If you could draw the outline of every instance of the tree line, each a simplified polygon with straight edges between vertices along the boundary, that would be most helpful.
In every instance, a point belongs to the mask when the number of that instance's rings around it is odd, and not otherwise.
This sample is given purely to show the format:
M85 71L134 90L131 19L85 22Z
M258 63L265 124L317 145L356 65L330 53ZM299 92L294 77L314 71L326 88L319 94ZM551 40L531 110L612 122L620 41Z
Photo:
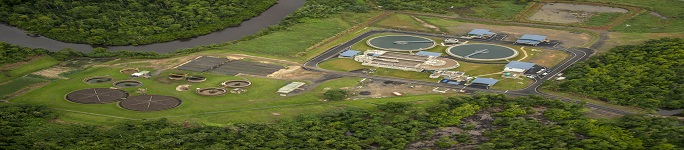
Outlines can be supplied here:
M1 0L0 5L0 21L21 28L31 34L38 34L61 41L72 43L81 43L97 45L131 45L146 44L170 41L178 39L193 37L224 29L231 26L237 26L243 21L258 15L273 5L278 0L233 0L229 1L215 0L189 0L177 1L155 0L107 0L103 1L93 0L70 1L60 0L30 0L24 1L8 0Z
M58 123L59 115L43 106L25 105L0 105L0 148L5 149L195 149L277 149L402 149L412 142L429 139L438 127L454 126L468 130L472 129L463 119L483 110L495 111L491 113L494 126L482 134L489 139L475 144L471 137L477 135L460 134L441 137L435 144L442 148L458 148L459 144L473 144L480 149L572 149L576 148L589 149L668 149L684 147L684 129L683 122L675 119L651 117L637 115L624 117L613 121L599 121L583 117L583 105L565 103L536 96L514 98L503 95L478 95L471 97L449 98L438 103L423 107L410 102L391 102L378 105L376 109L362 109L349 107L331 110L325 113L304 115L290 119L282 119L270 124L235 123L224 127L204 126L192 123L177 123L162 119L143 121L132 121L103 126ZM539 111L532 108L545 108L547 111Z
M47 50L39 48L35 49L33 48L23 47L2 42L0 42L0 65L10 63L18 62L23 61L27 61L31 56L35 56L44 55L50 53Z
M634 106L651 109L662 108L666 108L675 109L684 108L684 79L681 74L684 74L684 39L666 39L652 40L640 45L632 45L618 46L603 54L593 57L586 61L574 65L565 71L566 80L551 85L550 89L566 92L570 92L585 95L612 103L630 106Z

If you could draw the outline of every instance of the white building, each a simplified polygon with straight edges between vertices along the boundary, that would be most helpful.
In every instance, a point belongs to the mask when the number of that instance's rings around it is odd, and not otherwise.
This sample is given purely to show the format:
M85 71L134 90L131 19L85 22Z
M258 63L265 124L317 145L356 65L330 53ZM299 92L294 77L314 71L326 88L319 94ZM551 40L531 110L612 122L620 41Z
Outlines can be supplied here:
M526 72L527 70L532 69L535 65L534 63L524 62L514 61L512 61L506 65L503 71L505 72L522 73Z

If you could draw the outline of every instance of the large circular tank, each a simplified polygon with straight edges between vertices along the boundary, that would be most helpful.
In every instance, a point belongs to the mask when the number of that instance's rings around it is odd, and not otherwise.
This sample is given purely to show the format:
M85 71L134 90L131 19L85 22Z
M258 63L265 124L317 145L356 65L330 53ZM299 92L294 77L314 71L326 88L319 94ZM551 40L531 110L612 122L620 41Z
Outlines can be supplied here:
M384 36L375 37L370 39L365 43L371 47L382 50L399 51L417 51L430 49L436 46L434 41L428 38L418 36L404 35L388 35Z
M518 55L517 51L509 47L499 45L491 44L466 44L460 45L450 47L445 51L450 55L459 58L463 59L479 61L498 61L503 60L510 59Z

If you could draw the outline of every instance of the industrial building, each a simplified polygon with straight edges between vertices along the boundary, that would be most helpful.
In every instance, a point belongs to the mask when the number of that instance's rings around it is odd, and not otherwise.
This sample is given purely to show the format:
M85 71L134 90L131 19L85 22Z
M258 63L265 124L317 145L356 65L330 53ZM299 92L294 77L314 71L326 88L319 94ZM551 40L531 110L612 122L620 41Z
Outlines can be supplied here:
M360 51L352 50L348 50L343 52L337 57L342 58L352 58L360 53Z
M525 73L528 70L532 69L535 65L534 63L524 62L515 61L511 61L505 66L503 72L521 73Z
M498 82L498 80L491 78L476 78L471 82L470 86L479 86L486 87L487 89L494 85Z
M364 54L354 57L354 60L363 64L361 65L403 70L406 71L412 71L421 72L427 70L446 70L455 68L459 66L458 62L451 59L434 56L434 53L424 52L420 55L407 53L393 52L377 50L369 50L364 52ZM431 56L422 56L424 55L433 55Z
M471 38L487 39L492 37L496 35L497 34L489 31L490 30L484 29L474 29L468 33L467 36Z
M531 34L525 34L517 40L516 39L515 44L521 43L522 44L527 44L536 46L541 43L548 42L550 42L549 41L546 36Z

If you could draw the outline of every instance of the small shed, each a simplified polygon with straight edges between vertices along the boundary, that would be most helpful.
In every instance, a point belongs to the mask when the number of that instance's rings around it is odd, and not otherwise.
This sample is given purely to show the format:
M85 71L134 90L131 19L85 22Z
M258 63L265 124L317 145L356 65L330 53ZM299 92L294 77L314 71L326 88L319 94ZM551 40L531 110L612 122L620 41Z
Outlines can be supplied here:
M345 51L339 55L339 58L352 58L360 53L360 51L352 50L349 50Z
M547 42L548 41L546 36L531 34L525 34L517 40L516 39L515 44L521 43L523 44L527 44L536 46L541 43L543 42Z
M442 53L434 52L420 51L416 53L416 55L425 56L431 56L438 57L442 55Z
M506 72L524 73L525 72L530 69L531 69L536 65L533 63L528 62L510 61L505 67L503 71Z
M477 38L488 38L496 35L496 33L494 33L486 29L474 29L468 33L468 37L469 36Z
M478 78L474 79L471 83L471 84L484 85L488 87L490 87L494 85L498 82L498 80L491 78Z
M306 84L307 83L299 82L292 82L280 88L277 92L282 94L286 94L290 93L295 90Z

